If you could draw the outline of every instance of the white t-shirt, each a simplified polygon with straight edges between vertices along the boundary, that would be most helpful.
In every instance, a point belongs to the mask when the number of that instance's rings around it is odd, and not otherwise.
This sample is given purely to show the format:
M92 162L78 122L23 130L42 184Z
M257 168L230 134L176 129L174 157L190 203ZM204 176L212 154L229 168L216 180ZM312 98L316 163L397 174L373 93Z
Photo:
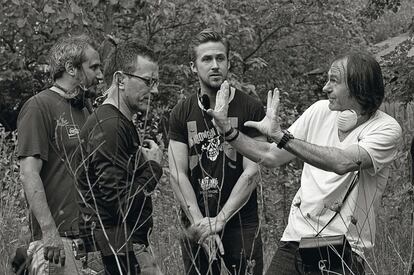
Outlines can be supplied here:
M297 138L316 145L335 147L344 149L354 144L358 144L367 151L373 162L373 168L361 170L359 181L347 198L338 215L322 232L322 236L345 234L354 249L361 253L363 248L369 248L374 245L375 231L375 215L389 175L389 164L395 158L402 131L400 126L395 119L381 111L377 111L370 119L353 130L341 143L339 139L336 118L339 112L328 110L329 100L321 100L312 105L292 125L288 130ZM352 172L341 175L319 169L305 162L301 178L301 186L294 198L291 206L288 224L282 237L282 241L297 241L306 236L314 236L322 229L335 213L330 209L335 203L341 203L356 172Z

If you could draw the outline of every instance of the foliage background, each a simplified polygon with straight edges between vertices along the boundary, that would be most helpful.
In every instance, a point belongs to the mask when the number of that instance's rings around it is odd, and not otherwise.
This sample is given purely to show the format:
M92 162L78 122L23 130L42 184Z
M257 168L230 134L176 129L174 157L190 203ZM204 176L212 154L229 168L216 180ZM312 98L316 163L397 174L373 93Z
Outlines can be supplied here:
M282 111L286 127L313 102L325 96L322 92L328 66L335 55L351 49L364 49L376 53L382 50L374 45L394 35L405 33L408 39L389 54L379 58L383 67L388 102L383 108L398 119L404 130L404 139L387 188L379 214L377 247L368 255L372 274L402 274L411 271L413 245L412 240L412 189L410 174L408 149L414 129L412 105L414 82L414 59L406 55L412 44L414 4L412 0L253 0L247 1L225 0L173 0L169 1L119 0L61 0L57 1L1 0L0 15L0 122L4 127L0 129L0 274L9 272L11 255L15 246L27 242L28 231L24 198L18 177L18 166L15 156L16 134L14 130L18 111L28 97L50 84L47 73L47 54L52 44L62 35L87 33L100 44L108 33L120 39L132 37L141 39L158 51L160 61L161 93L151 109L150 122L144 132L166 143L168 114L177 101L195 91L198 83L188 67L187 45L192 36L208 26L222 32L230 41L232 51L230 81L238 88L264 101L267 90L277 86L282 90ZM294 162L277 169L262 169L259 184L262 226L266 263L271 259L286 223L291 198L298 188L301 163ZM182 268L178 240L177 207L168 183L168 169L165 161L165 175L153 197L155 202L153 245L163 270L168 274L182 274Z

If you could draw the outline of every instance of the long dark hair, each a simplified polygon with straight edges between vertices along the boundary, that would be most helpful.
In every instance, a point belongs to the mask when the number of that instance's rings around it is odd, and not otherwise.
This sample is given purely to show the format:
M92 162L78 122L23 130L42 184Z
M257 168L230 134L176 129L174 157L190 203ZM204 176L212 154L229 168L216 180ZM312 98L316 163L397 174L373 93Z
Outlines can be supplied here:
M384 98L384 85L382 73L379 63L370 54L359 51L353 51L337 57L334 61L346 60L346 77L347 85L350 91L350 95L356 99L363 109L363 114L373 115L378 109L382 103Z

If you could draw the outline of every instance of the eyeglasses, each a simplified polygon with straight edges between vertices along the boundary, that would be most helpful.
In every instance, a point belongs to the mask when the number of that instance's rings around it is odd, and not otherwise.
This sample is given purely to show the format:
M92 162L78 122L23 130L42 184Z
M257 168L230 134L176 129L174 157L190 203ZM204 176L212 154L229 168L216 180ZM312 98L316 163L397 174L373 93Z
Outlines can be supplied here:
M144 81L145 85L150 88L158 87L159 83L159 80L155 78L145 78L137 75L124 72L122 73L130 77L134 77L139 79L143 81Z

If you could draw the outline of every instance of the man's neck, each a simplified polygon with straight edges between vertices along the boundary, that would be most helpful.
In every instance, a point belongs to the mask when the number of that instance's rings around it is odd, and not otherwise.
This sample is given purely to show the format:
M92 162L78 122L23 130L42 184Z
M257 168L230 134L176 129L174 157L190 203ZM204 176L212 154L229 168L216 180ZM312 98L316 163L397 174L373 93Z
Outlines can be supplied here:
M201 84L200 90L200 94L198 96L200 97L205 94L206 95L209 97L210 107L212 109L214 109L215 105L216 97L218 90L205 87L202 85Z
M132 121L133 114L125 104L123 101L124 100L118 100L118 95L113 91L109 91L108 94L108 98L104 100L103 104L110 104L114 106L116 108L128 119ZM111 86L110 90L112 88Z
M77 85L74 84L69 81L67 81L64 79L60 78L55 81L54 86L60 90L61 91L55 91L58 93L63 96L75 96L77 95L73 93L78 93L77 88L76 90ZM64 94L60 93L63 92Z

